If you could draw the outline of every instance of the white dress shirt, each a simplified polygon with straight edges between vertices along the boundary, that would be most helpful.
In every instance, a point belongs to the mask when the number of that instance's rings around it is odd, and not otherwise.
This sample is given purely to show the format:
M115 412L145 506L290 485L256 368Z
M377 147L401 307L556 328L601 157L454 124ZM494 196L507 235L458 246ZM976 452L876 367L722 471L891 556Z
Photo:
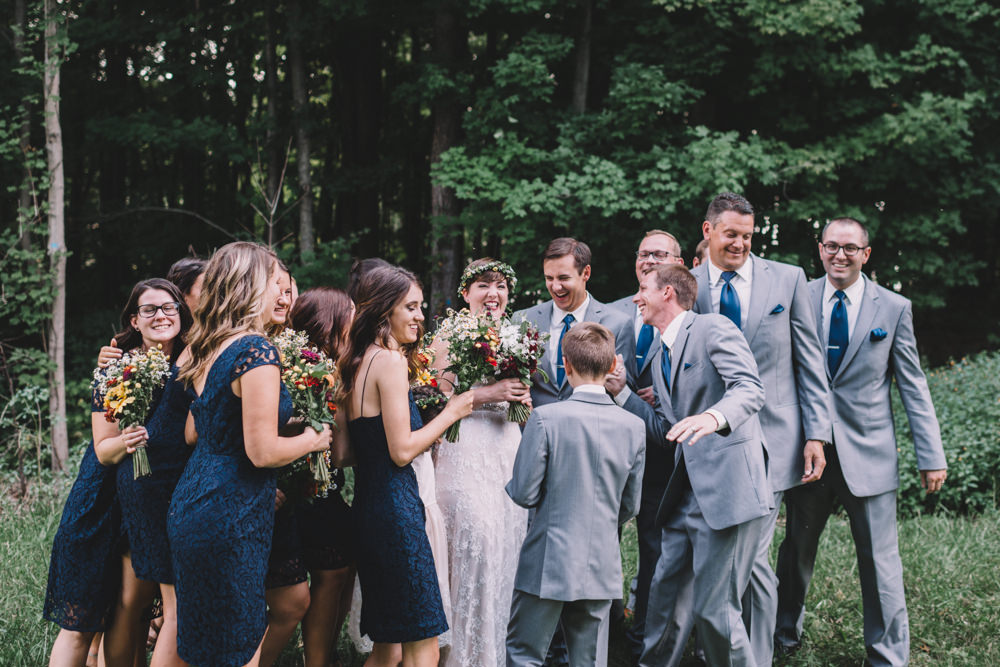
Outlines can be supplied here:
M604 395L607 395L606 389L603 385L591 384L582 384L575 387L573 393Z
M549 358L548 362L551 369L551 379L555 382L557 367L559 362L556 358L560 337L565 326L563 321L567 314L572 314L574 318L574 323L582 322L591 301L592 300L588 292L587 296L579 307L573 311L564 311L553 303L553 311L552 320L550 324L550 334L549 343L547 347L546 354Z
M865 289L865 279L862 273L854 283L843 290L846 296L844 303L847 312L848 324L848 340L853 339L855 327ZM828 278L824 283L824 290L822 306L822 327L821 334L824 349L829 339L829 329L832 310L837 301L835 294L838 288L833 285Z
M740 325L741 329L746 325L752 288L753 270L752 256L748 256L743 265L736 271L736 275L731 279L730 283L735 290L740 303L741 320ZM712 312L720 313L720 306L721 292L726 281L721 277L724 270L718 267L709 259L708 268L711 304Z

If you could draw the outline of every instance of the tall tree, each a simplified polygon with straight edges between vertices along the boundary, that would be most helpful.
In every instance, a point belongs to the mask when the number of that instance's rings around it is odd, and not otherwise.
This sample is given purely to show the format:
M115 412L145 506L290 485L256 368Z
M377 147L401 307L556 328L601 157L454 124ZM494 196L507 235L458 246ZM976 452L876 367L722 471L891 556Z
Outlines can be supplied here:
M299 212L299 252L303 261L315 252L315 235L313 217L313 201L311 177L311 144L308 129L308 93L303 54L303 28L301 7L299 0L288 0L289 26L288 53L292 87L293 109L296 138L296 159L297 173L300 191Z

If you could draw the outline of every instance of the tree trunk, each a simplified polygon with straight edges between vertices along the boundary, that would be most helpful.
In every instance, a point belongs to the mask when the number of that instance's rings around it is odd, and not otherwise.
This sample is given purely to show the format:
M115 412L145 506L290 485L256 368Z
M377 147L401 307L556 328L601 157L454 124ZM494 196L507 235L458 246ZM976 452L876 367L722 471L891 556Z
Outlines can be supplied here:
M300 256L303 260L315 253L315 236L313 218L313 204L310 167L311 149L308 131L308 96L302 50L302 28L300 0L289 0L288 4L290 31L288 43L289 64L291 76L296 137L296 164L301 197L299 204L299 246Z
M458 282L463 240L461 231L454 228L454 218L460 214L460 205L453 189L431 183L432 264L430 314L441 314L448 307L454 304L454 292ZM441 3L435 11L432 47L432 60L453 74L463 64L463 56L467 50L466 34L451 3ZM461 141L461 110L460 102L449 95L438 99L432 105L433 130L430 160L431 165L437 163L444 152Z
M19 130L19 144L22 156L26 163L19 193L17 218L21 221L19 245L23 249L28 251L31 247L31 223L38 220L36 215L28 216L27 211L31 210L32 200L32 176L27 165L28 154L31 149L30 144L30 105L26 100L22 100L21 107L21 122ZM25 49L26 11L25 0L16 0L14 23L20 28L14 32L14 47L15 61L20 63L26 54Z
M571 109L575 112L581 114L586 111L587 93L589 82L593 3L593 0L581 0L581 8L580 27L576 44L575 67L573 83Z
M44 7L45 15L44 100L47 162L50 182L48 194L48 250L54 274L55 289L48 335L48 351L51 368L49 375L49 407L52 436L52 468L58 471L64 470L68 456L68 436L66 423L65 358L66 253L64 219L64 183L62 138L59 112L60 70L66 35L60 24L61 18L55 0L45 0Z
M271 248L274 242L274 222L280 201L281 175L283 163L277 139L279 121L278 116L278 86L275 47L274 13L273 5L268 4L265 55L265 77L267 96L267 104L266 161L266 190L265 197L268 217L265 221L266 225L266 243Z

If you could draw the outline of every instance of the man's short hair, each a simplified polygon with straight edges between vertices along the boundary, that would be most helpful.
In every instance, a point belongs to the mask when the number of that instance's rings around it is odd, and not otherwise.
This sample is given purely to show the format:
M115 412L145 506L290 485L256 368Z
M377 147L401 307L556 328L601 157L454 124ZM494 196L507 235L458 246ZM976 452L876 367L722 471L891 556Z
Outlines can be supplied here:
M569 330L562 339L562 350L565 361L580 375L590 378L602 378L610 371L615 359L615 338L609 329L595 322L580 322Z
M741 215L754 215L754 211L753 207L747 199L741 195L730 192L723 192L716 196L710 204L707 210L705 219L711 223L713 227L718 223L723 213L730 211L734 211Z
M560 237L550 242L543 255L543 262L552 259L557 259L568 255L572 255L575 266L578 272L582 273L585 267L591 264L592 254L589 246L585 243L569 237Z
M659 229L651 229L645 233L644 238L648 238L654 236L660 235L668 237L677 247L678 250L680 250L680 246L679 242L674 235L666 231Z
M694 252L694 256L698 258L699 262L703 262L708 259L709 247L709 243L707 239L702 239L696 247Z
M697 297L698 289L697 280L685 266L677 264L661 264L653 267L648 273L654 274L656 283L658 289L663 289L668 285L673 287L677 296L679 305L686 310L692 309Z
M825 238L825 235L830 226L835 224L850 225L855 225L861 230L864 244L867 247L870 243L870 239L868 229L863 223L856 219L849 217L840 217L827 221L822 230L820 237L820 241L823 242Z

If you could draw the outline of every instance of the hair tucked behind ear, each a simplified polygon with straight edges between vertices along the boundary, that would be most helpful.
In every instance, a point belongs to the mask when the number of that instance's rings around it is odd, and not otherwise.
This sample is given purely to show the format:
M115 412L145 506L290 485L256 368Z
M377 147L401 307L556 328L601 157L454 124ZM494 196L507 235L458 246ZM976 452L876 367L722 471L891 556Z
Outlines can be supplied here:
M267 314L265 310L272 306L269 302L265 304L268 280L277 259L273 252L256 243L234 242L220 248L207 263L203 286L195 314L195 323L189 335L190 360L178 376L189 386L208 369L219 346L229 337L243 333L262 334Z

